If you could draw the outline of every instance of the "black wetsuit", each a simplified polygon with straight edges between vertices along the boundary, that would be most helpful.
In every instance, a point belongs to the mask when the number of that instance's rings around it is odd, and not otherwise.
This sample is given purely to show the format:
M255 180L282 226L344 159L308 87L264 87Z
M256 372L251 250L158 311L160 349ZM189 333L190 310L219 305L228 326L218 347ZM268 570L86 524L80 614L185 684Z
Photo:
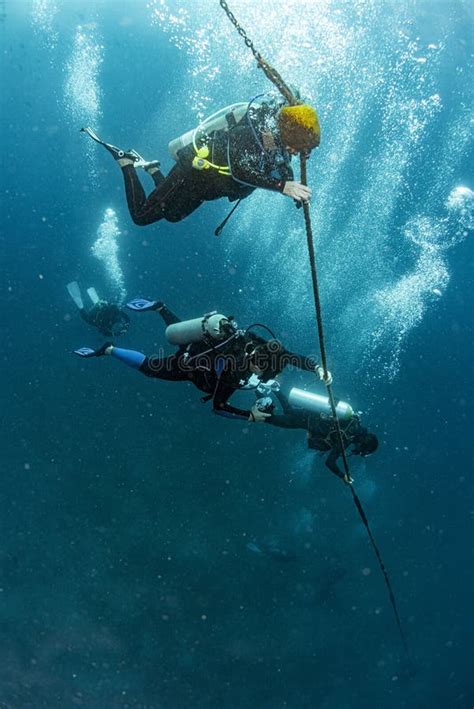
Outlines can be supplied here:
M209 160L216 165L231 167L232 176L220 174L215 168L197 170L191 166L196 154L192 145L179 151L177 162L166 177L159 170L152 175L155 185L154 190L147 198L134 167L130 165L121 168L124 176L127 202L132 219L138 225L144 226L163 219L172 222L178 222L193 212L204 202L226 197L231 201L247 197L256 187L282 192L286 182L294 179L290 163L291 157L281 144L275 118L278 108L271 108L265 105L256 109L250 108L250 118L244 117L227 131L221 130L212 132L208 146L210 150Z
M340 478L344 478L344 474L337 465L337 461L341 454L335 425L332 417L309 412L290 405L287 399L281 391L275 393L283 410L283 415L273 415L264 422L277 427L306 430L308 434L308 448L329 453L324 464ZM351 445L358 434L366 430L362 427L358 417L354 416L348 421L339 421L345 450Z
M89 310L82 308L79 313L84 321L94 327L102 334L107 337L116 336L125 332L128 328L130 321L128 314L117 305L112 303L107 303L103 301L99 301Z
M170 381L189 381L206 394L203 401L212 400L214 412L220 415L248 419L251 411L234 407L227 403L231 396L245 385L251 376L247 357L245 357L245 346L250 344L255 345L267 342L252 332L239 332L222 342L214 341L213 346L202 342L187 347L183 346L173 355L166 357L144 357L137 369L147 376ZM262 376L263 380L272 378L286 366L290 364L306 371L314 371L316 364L314 359L282 350L272 365L272 369L265 372ZM158 310L167 325L180 322L179 318L164 306Z

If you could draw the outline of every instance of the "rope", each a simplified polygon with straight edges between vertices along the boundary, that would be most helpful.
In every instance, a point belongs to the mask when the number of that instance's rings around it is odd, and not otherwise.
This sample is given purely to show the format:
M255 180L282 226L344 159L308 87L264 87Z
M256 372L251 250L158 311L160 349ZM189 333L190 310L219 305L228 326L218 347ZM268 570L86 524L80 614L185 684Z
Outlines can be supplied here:
M388 589L390 601L392 606L402 642L405 652L408 658L410 657L409 649L402 626L394 593L391 584L389 576L372 532L366 515L359 498L356 493L352 485L350 487L354 502L356 506L362 521L367 531L371 543L377 558Z
M319 290L317 270L311 219L308 202L303 202L303 208L306 231L307 243L311 274L319 343L321 358L321 365L323 369L325 381L328 377L327 359L320 297ZM339 420L336 410L336 404L331 384L325 382L333 416L335 423L340 454L342 458L345 475L344 482L349 483L351 479L349 466L344 444ZM307 157L302 153L300 154L301 174L301 183L307 187Z
M353 487L348 463L340 424L336 410L336 403L331 385L328 381L327 359L320 297L314 243L309 205L307 202L303 202L303 209L312 282L313 293L316 315L318 338L325 383L336 429L340 452L343 462L345 474L344 480L350 487L354 503L357 509L362 522L366 529L377 559L387 587L391 604L406 655L409 659L409 651L401 623L399 612L389 576L360 500ZM256 49L243 28L239 24L227 4L226 0L219 0L221 6L255 58L259 67L263 69L270 81L275 85L290 104L295 106L298 102L278 72L266 62ZM300 152L301 184L307 186L307 155Z
M311 220L308 203L303 203L309 257L312 280L313 291L321 356L321 362L326 380L327 377L327 363L321 305L319 291L314 244ZM364 510L352 484L349 484L353 499L362 522L365 527L376 556L388 590L389 597L406 656L410 658L408 646L402 626L397 604L390 579ZM340 453L343 461L345 473L344 481L348 483L352 482L340 424L336 410L336 404L332 390L332 384L326 384L332 412L335 423ZM306 155L301 154L301 183L307 185Z

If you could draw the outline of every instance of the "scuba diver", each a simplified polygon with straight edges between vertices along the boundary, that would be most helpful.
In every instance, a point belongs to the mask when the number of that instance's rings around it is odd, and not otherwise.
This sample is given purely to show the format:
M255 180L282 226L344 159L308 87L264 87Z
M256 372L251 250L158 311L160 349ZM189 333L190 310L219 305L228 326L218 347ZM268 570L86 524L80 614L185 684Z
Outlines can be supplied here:
M79 310L80 316L85 322L94 327L103 335L108 337L112 336L115 337L126 333L129 327L130 319L128 315L119 305L99 299L96 290L92 287L87 289L87 293L92 303L91 309L86 309L78 283L74 281L67 285L68 292Z
M316 111L307 104L287 105L276 99L257 102L256 98L248 103L237 103L224 108L205 120L197 127L170 142L168 148L176 163L166 177L161 173L159 161L146 162L135 150L125 151L101 140L90 127L80 129L110 152L122 170L128 207L134 224L144 226L164 219L170 222L178 222L192 213L205 202L225 197L231 202L248 197L257 187L282 193L299 203L310 200L312 189L294 180L290 157L301 152L309 153L320 143L320 127ZM137 167L143 168L153 179L156 187L147 198L136 172Z
M354 482L337 466L337 461L341 454L337 432L328 398L293 387L287 397L282 393L277 382L268 382L258 386L256 407L272 415L264 420L268 424L283 428L302 429L307 431L308 448L328 454L325 464L334 474L348 483ZM335 408L339 420L343 442L345 449L351 448L351 454L365 457L375 452L378 447L378 437L361 425L359 415L355 414L351 406L340 400ZM271 394L275 394L284 414L273 414L274 406Z
M206 394L202 401L212 401L214 413L227 417L244 419L256 422L264 421L270 414L260 411L256 404L249 410L238 409L227 403L236 390L255 388L256 384L272 379L288 365L293 365L303 370L316 373L324 381L324 369L310 357L305 357L289 352L275 338L267 327L256 324L244 330L238 329L233 317L214 312L192 320L182 321L161 302L136 299L127 304L128 309L139 311L155 311L159 313L167 326L165 334L169 343L178 347L177 353L169 356L146 356L140 352L119 348L108 342L96 350L85 347L74 351L77 355L88 358L109 355L138 370L147 376L169 381L189 381ZM266 340L250 329L257 326L266 328L273 338ZM327 372L326 383L332 382L331 374Z

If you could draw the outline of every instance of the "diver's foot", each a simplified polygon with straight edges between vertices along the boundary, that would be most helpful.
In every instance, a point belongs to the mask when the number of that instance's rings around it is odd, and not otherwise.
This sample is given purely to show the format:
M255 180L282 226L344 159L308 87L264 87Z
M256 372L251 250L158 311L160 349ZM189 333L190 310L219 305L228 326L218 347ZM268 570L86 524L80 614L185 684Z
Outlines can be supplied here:
M160 170L161 165L160 161L156 160L152 161L144 161L144 162L137 165L137 167L140 167L144 169L149 175L153 175L154 174Z
M80 348L74 351L74 355L75 354L83 358L99 357L100 356L110 355L113 348L113 342L106 342L99 348L95 350L91 348L86 347Z
M136 151L132 149L125 151L117 147L102 140L91 127L84 127L79 130L85 133L96 142L104 147L111 154L121 167L125 167L127 165L134 165L145 162L141 156Z
M152 175L160 170L161 164L158 160L147 161L136 153L136 151L130 151L131 153L135 153L138 157L138 158L134 165L135 168L141 168L149 174Z

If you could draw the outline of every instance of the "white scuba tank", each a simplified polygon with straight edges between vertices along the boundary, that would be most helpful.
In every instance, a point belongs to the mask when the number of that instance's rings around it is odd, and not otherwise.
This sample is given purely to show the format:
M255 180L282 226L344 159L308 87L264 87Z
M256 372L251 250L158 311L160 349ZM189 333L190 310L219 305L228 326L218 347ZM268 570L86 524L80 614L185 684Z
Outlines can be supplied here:
M165 335L169 343L175 345L186 345L203 341L209 337L213 339L220 340L224 339L227 335L221 328L221 321L224 320L227 324L229 320L225 315L213 312L201 317L172 324L167 327L165 331Z
M173 159L178 161L178 152L182 149L194 143L201 134L208 134L218 130L228 130L228 124L227 117L229 113L233 115L236 123L240 121L246 113L249 105L246 101L233 104L221 109L206 119L199 125L195 128L189 130L182 135L169 142L168 149Z
M291 406L298 407L313 413L332 415L332 411L328 397L323 396L293 387L290 391L288 397L288 401ZM337 418L344 420L349 420L354 416L354 412L349 403L339 401L336 407Z

